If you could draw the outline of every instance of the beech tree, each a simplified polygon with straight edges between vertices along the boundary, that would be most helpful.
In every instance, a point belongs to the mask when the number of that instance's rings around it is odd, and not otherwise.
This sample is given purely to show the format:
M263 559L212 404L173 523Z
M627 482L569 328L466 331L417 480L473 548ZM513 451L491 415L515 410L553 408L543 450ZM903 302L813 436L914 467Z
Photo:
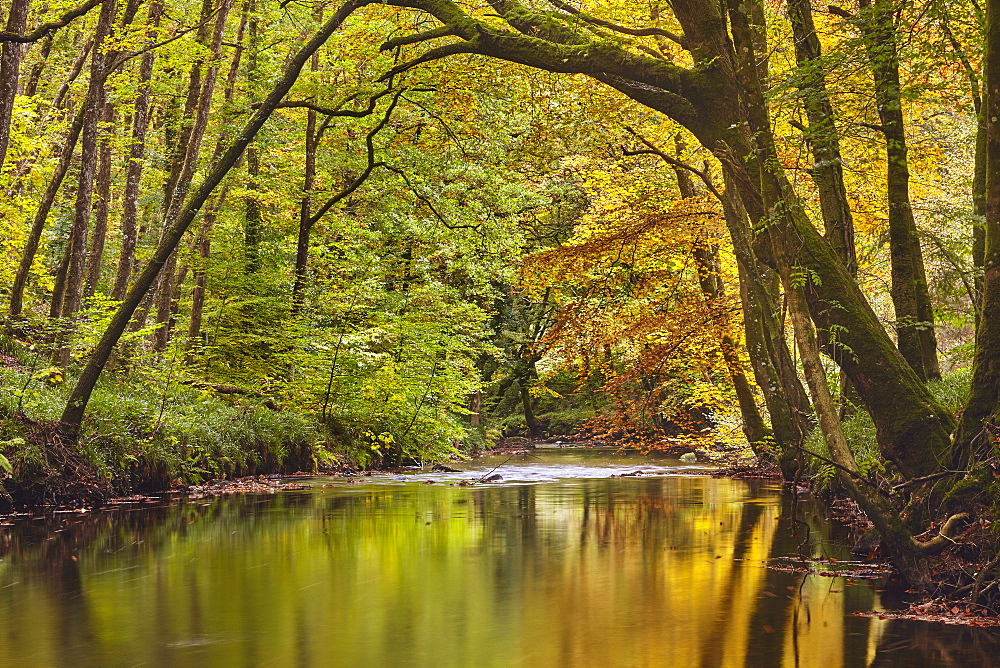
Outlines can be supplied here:
M635 29L589 15L558 1L536 8L514 0L493 0L488 11L480 14L447 0L402 0L388 4L427 13L442 25L423 32L393 37L384 42L383 49L424 45L424 50L386 74L396 75L433 60L460 54L479 54L556 72L586 74L678 122L722 162L727 188L737 191L750 221L730 221L732 241L738 257L752 268L760 261L778 270L787 295L800 291L825 349L851 380L873 420L882 452L909 480L934 474L955 455L951 440L955 419L933 399L919 376L895 347L845 264L811 222L778 161L759 65L763 60L758 30L764 13L759 2L718 4L704 0L678 0L671 5L680 33L657 26ZM894 512L867 504L905 573L920 585L927 583ZM656 35L679 45L692 65L684 66L638 45L629 38ZM795 330L803 343L810 337L801 318ZM823 407L817 406L823 424Z

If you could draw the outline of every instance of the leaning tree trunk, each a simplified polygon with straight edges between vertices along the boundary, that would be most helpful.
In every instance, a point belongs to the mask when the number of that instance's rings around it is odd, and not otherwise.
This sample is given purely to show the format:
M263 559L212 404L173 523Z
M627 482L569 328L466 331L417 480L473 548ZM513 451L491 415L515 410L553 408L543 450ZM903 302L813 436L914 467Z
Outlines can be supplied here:
M302 68L313 53L317 51L355 9L366 3L361 1L344 5L287 64L271 92L256 110L244 128L187 201L164 235L149 262L135 281L92 353L71 394L60 420L62 434L73 442L77 439L90 397L104 367L147 291L151 288L159 272L211 193L232 168L295 82Z

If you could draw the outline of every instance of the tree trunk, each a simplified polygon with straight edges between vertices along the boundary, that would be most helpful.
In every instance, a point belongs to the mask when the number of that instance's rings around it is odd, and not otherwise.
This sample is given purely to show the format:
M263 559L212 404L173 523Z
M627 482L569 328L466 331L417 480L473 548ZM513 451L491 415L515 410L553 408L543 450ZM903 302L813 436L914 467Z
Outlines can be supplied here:
M71 394L60 420L62 433L72 441L76 441L90 397L106 363L120 338L125 331L133 314L201 207L215 188L236 163L243 152L291 88L309 57L319 49L353 11L364 3L345 4L289 62L271 92L258 108L219 161L212 167L203 183L195 190L168 229L147 265L139 275L92 353Z
M188 109L194 110L194 118L189 130L182 135L178 153L184 157L175 165L168 188L168 208L166 212L164 234L179 210L186 196L200 156L201 145L208 123L214 88L219 69L218 65L230 0L222 0L216 15L215 25L210 40L207 31L199 34L199 41L210 48L214 56L213 64L206 70L203 84L201 80L201 62L193 66L190 79ZM176 304L175 280L176 254L168 258L160 278L155 300L156 306L156 321L160 326L154 332L152 341L154 350L161 352L165 350L171 334ZM206 18L211 14L212 0L204 0L203 14Z
M203 343L201 331L206 293L207 277L207 271L211 256L211 233L217 218L218 211L226 199L227 188L223 188L218 197L206 208L196 244L198 255L194 267L195 283L192 293L191 312L188 330L187 357L185 362L190 363L193 358L195 350Z
M248 194L245 199L244 224L244 243L245 255L244 274L251 275L257 273L260 269L261 211L258 195L259 160L257 147L250 145L246 151L247 185ZM247 60L247 71L246 75L247 85L253 90L257 82L258 62L258 20L255 11L255 3L251 3L248 10L251 14L248 27L248 41L251 46Z
M138 93L135 100L132 121L131 141L129 151L124 192L122 197L121 246L117 270L110 297L118 302L124 297L135 261L139 212L138 204L145 151L145 144L150 116L150 85L155 57L155 49L149 49L141 58L138 77ZM147 47L155 37L155 32L163 12L163 4L161 0L156 0L150 6L148 20Z
M292 312L293 316L302 312L308 263L309 247L310 242L312 195L315 184L316 162L316 151L318 143L316 128L317 115L315 111L310 109L307 115L307 121L305 141L305 166L303 178L303 194L300 204L299 224L296 247L296 253L292 299Z
M986 4L987 18L984 72L983 121L986 131L985 152L985 208L983 274L983 290L981 304L981 312L976 333L973 373L969 399L962 415L960 428L956 440L961 447L956 463L964 465L978 449L987 454L992 452L992 440L984 428L984 421L996 419L1000 405L1000 0L988 0Z
M50 32L44 39L41 46L37 62L32 67L29 73L24 88L24 94L29 97L35 96L40 79L50 54L55 32Z
M198 258L195 268L195 283L192 293L191 313L188 331L186 363L190 364L194 358L195 349L203 342L202 326L207 282L207 271L211 255L211 233L216 221L219 209L225 201L229 189L225 186L212 205L208 207L204 215L201 232L196 243ZM243 49L243 40L246 26L253 0L245 1L235 41L235 47L226 80L226 85L223 95L227 103L232 102ZM226 127L218 138L212 159L212 165L219 161L226 149L226 139L230 131Z
M10 139L10 125L14 101L18 91L20 64L26 45L8 40L0 45L0 170L2 170ZM5 30L17 34L24 33L31 0L11 0Z
M741 416L742 429L751 447L759 457L765 454L764 443L772 438L772 432L765 424L756 403L751 386L746 377L739 355L739 346L729 332L730 318L725 308L717 309L716 321L721 333L719 347L736 394ZM718 246L698 242L693 250L699 285L708 305L718 304L725 295L725 286L722 280ZM698 196L689 172L678 166L673 166L681 197L686 199ZM679 160L684 147L680 139L676 138L676 147Z
M859 6L864 14L861 24L875 84L875 100L886 144L888 212L892 282L891 292L896 316L896 325L899 350L921 379L940 378L934 329L934 317L929 295L921 247L911 205L909 189L908 153L900 92L899 68L894 21L895 4L885 0L859 0Z
M70 321L81 307L88 236L93 198L94 179L98 160L98 124L105 102L104 84L107 73L107 53L102 49L103 41L110 33L116 10L116 0L104 0L95 31L91 62L90 80L85 104L83 108L83 125L81 131L81 148L80 169L74 211L74 217L69 240L64 289L58 315L64 320L54 360L58 366L66 366L70 358L70 348L68 338L72 329Z
M54 110L63 108L66 97L70 89L71 84L76 80L83 69L94 43L94 38L92 37L82 46L66 80L62 83L55 96L50 106Z
M244 273L248 275L256 274L260 269L260 263L261 211L257 193L259 186L257 179L259 175L259 159L256 147L252 145L247 148L246 156L247 178L246 187L249 192L245 199L244 220L244 240L245 256Z
M94 226L90 250L87 259L87 276L84 294L88 299L93 296L100 278L103 255L106 238L111 196L112 147L109 134L112 128L106 127L100 140L97 179L97 199L94 210ZM112 104L105 103L102 119L109 127L114 121L115 112Z
M78 112L70 128L62 149L56 168L40 201L20 261L11 289L9 314L12 320L20 319L23 308L23 297L30 271L37 252L48 216L72 160L73 155L83 124L84 112L88 105L84 104Z
M825 237L853 276L858 271L854 239L855 233L852 213L849 206L844 180L838 133L834 113L821 67L821 46L814 25L810 0L788 0L787 7L793 33L798 70L796 82L802 94L802 100L809 124L805 137L812 150L814 163L812 173L819 197L824 225Z
M898 355L853 278L809 221L777 158L767 107L755 71L745 10L738 0L731 0L730 17L738 61L734 71L746 110L747 128L752 135L755 148L741 146L742 136L731 136L739 157L736 162L730 157L727 172L745 200L754 204L747 207L756 224L766 223L765 230L774 247L785 248L795 282L805 289L811 315L821 331L827 352L849 375L873 418L882 453L910 478L936 473L942 461L950 461L950 432L955 422L947 410L934 400L912 368ZM754 179L742 171L742 164L759 165L760 192L754 192Z
M792 272L786 243L781 244L786 247L780 251L781 273L803 369L813 400L820 428L831 459L837 467L838 480L860 506L881 536L891 560L912 587L920 591L926 591L930 584L930 575L926 563L899 514L879 492L864 484L868 482L861 476L853 455L843 433L822 365L818 347L802 285Z

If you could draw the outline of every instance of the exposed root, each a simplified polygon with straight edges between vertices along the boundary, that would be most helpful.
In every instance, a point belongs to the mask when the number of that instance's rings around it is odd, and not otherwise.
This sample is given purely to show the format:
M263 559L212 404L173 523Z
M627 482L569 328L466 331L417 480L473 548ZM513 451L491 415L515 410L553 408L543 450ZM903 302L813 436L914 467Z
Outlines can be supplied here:
M92 505L100 503L112 497L114 492L111 482L98 474L91 463L82 455L77 446L64 437L57 422L37 422L23 416L18 416L26 426L25 439L35 452L40 453L40 457L12 456L13 476L2 483L9 496L9 502L19 506L55 505L59 504Z
M948 518L939 529L938 534L929 540L923 542L913 538L913 543L924 555L933 555L939 553L949 546L956 544L953 538L957 524L969 518L969 513L958 513Z

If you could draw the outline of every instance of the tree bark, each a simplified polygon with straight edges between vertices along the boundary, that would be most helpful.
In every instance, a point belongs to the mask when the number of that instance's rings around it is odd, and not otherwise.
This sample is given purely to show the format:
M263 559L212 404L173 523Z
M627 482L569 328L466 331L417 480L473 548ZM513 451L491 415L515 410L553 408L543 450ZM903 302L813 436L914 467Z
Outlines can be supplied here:
M25 47L21 44L14 42L4 42L0 47L0 170L2 170L10 139L10 126L14 101L18 91L20 64ZM11 0L5 31L20 34L25 31L28 12L30 7L30 0Z
M182 157L171 174L171 181L168 185L168 206L165 218L164 234L179 210L186 196L199 159L203 137L207 128L214 89L219 68L218 62L231 0L221 0L216 16L214 28L210 36L207 32L199 35L199 41L212 50L214 62L207 68L203 82L201 82L201 61L192 67L189 90L189 109L193 110L194 117L189 130L182 134L178 155ZM160 326L153 333L152 341L154 350L161 352L165 350L172 332L173 316L176 310L176 292L175 271L177 259L175 254L169 257L160 277L155 299L156 307L156 321ZM206 18L211 14L212 0L204 0L203 14Z
M772 439L772 431L765 425L739 357L739 345L730 333L730 318L725 308L719 308L716 319L721 333L719 347L736 394L741 416L742 429L751 447L758 456L763 456L766 451L764 444ZM725 295L725 286L721 276L721 264L719 258L719 249L717 245L697 242L692 251L695 262L699 285L707 303L711 305L720 303ZM673 167L681 197L685 199L698 196L689 171L676 165ZM679 160L684 148L679 136L675 141Z
M191 312L188 330L187 357L185 362L190 363L193 359L196 348L203 344L201 331L206 293L207 279L207 272L211 257L211 234L217 218L218 211L226 199L227 190L225 186L216 199L206 208L196 244L198 255L194 265L195 284L192 291Z
M84 296L88 298L94 296L100 277L107 230L111 196L112 147L109 135L111 128L106 126L100 139L97 176L97 200L94 207L94 226L90 250L87 257L87 277L85 285ZM101 119L109 127L114 121L115 113L114 106L106 101Z
M1000 405L1000 0L987 0L986 5L986 25L983 109L982 117L986 132L984 157L985 165L985 207L983 273L983 287L980 316L976 333L973 373L969 399L963 412L956 440L961 447L957 463L968 462L978 449L985 454L992 451L991 439L984 429L984 421L996 419Z
M211 233L214 227L219 209L225 201L228 190L225 186L214 202L205 212L199 237L196 243L198 258L195 268L195 284L192 291L191 314L189 323L186 362L190 364L194 358L195 349L203 342L202 326L208 276L207 272L211 257ZM244 35L253 0L246 0L237 31L234 54L230 64L223 96L227 104L232 101L242 55ZM229 131L226 127L218 138L212 159L213 164L217 162L225 152Z
M260 269L261 213L259 198L257 194L260 188L258 180L260 167L257 146L249 145L246 154L247 179L246 186L248 192L244 204L244 250L245 254L244 273L248 275L256 274ZM252 89L257 85L258 64L258 21L255 11L256 3L252 2L248 9L251 14L248 27L248 40L251 46L248 56L246 77L248 86Z
M845 187L838 132L833 108L827 89L821 61L821 45L814 25L810 0L788 0L787 9L792 28L798 69L796 80L809 124L805 135L813 154L812 176L818 192L824 225L824 235L853 276L857 271L854 225Z
M305 162L303 178L303 195L300 202L299 225L296 246L296 254L292 295L292 313L294 317L302 312L307 271L311 228L311 212L316 170L316 152L319 138L316 130L317 112L311 109L307 113L307 120L305 140ZM314 58L313 68L317 65Z
M24 87L24 94L29 97L33 97L36 94L38 85L50 54L55 33L50 33L43 41L40 49L38 59L31 69Z
M85 103L78 112L68 132L56 168L40 201L20 261L11 289L9 313L12 321L19 319L23 309L23 297L32 265L37 252L48 216L73 157L73 153L83 125L84 111L88 107Z

